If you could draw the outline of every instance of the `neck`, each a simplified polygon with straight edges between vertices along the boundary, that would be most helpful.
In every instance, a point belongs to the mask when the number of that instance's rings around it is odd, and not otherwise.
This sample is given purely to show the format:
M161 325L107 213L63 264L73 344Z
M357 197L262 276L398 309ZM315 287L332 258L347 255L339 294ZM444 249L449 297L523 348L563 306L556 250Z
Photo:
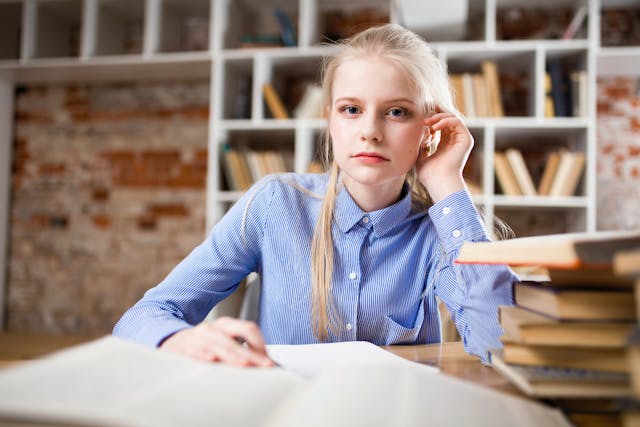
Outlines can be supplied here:
M404 180L372 186L373 185L366 185L347 179L343 179L343 184L355 202L363 211L368 212L376 211L387 207L397 202L401 196Z

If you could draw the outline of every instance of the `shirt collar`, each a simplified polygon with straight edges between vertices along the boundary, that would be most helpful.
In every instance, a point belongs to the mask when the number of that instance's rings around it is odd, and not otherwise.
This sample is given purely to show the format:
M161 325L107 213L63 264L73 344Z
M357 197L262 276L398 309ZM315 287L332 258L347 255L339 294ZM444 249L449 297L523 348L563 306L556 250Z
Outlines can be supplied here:
M342 185L336 198L335 213L335 220L339 228L343 233L347 233L356 225L361 222L365 216L369 218L369 222L363 225L367 227L373 227L373 232L377 237L381 237L408 218L411 212L412 203L411 198L411 193L409 184L405 183L402 190L402 196L399 201L385 208L371 212L365 212L358 206L344 186Z

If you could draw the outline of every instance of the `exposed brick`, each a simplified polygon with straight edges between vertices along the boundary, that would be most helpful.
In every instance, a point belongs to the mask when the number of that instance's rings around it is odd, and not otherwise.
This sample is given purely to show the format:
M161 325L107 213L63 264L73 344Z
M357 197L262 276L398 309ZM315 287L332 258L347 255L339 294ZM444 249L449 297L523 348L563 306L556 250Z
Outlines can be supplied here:
M110 193L108 189L106 188L101 187L99 188L94 188L92 191L92 200L96 201L103 202L109 199Z
M149 212L154 216L164 216L181 217L188 216L189 212L183 203L158 203L157 204L153 204L148 207Z
M157 229L157 217L153 215L149 214L147 214L140 216L137 220L137 226L139 229L149 231Z
M154 84L76 85L69 86L49 85L21 87L16 93L16 115L12 186L16 190L11 206L10 268L7 292L7 325L10 330L59 333L108 334L121 314L150 287L159 282L202 238L204 232L205 192L200 190L205 183L208 116L208 82L163 82ZM20 250L29 245L30 251Z
M66 165L63 163L42 163L39 167L39 173L47 175L54 175L64 173L66 170Z
M106 215L94 215L92 218L92 222L97 228L105 230L110 228L112 223L112 220L110 216Z

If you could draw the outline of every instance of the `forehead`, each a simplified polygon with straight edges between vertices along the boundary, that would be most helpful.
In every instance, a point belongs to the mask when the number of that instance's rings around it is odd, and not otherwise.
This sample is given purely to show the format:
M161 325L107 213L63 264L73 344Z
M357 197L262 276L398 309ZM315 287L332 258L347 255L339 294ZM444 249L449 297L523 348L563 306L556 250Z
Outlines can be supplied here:
M402 97L418 101L418 95L416 87L409 74L401 65L390 59L378 56L369 56L346 59L336 68L332 90L332 98L345 97L390 99Z

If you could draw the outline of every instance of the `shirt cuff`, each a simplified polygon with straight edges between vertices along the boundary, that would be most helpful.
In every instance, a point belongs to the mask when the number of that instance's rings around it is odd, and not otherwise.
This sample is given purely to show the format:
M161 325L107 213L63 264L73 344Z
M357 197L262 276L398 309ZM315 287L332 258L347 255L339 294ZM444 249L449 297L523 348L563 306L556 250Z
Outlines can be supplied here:
M143 344L154 347L159 347L164 340L179 331L193 326L188 323L179 319L167 319L142 328L132 339Z
M431 206L428 212L441 242L444 248L447 253L460 247L466 241L476 241L487 240L487 235L483 224L469 193L465 190L461 190L448 196Z

